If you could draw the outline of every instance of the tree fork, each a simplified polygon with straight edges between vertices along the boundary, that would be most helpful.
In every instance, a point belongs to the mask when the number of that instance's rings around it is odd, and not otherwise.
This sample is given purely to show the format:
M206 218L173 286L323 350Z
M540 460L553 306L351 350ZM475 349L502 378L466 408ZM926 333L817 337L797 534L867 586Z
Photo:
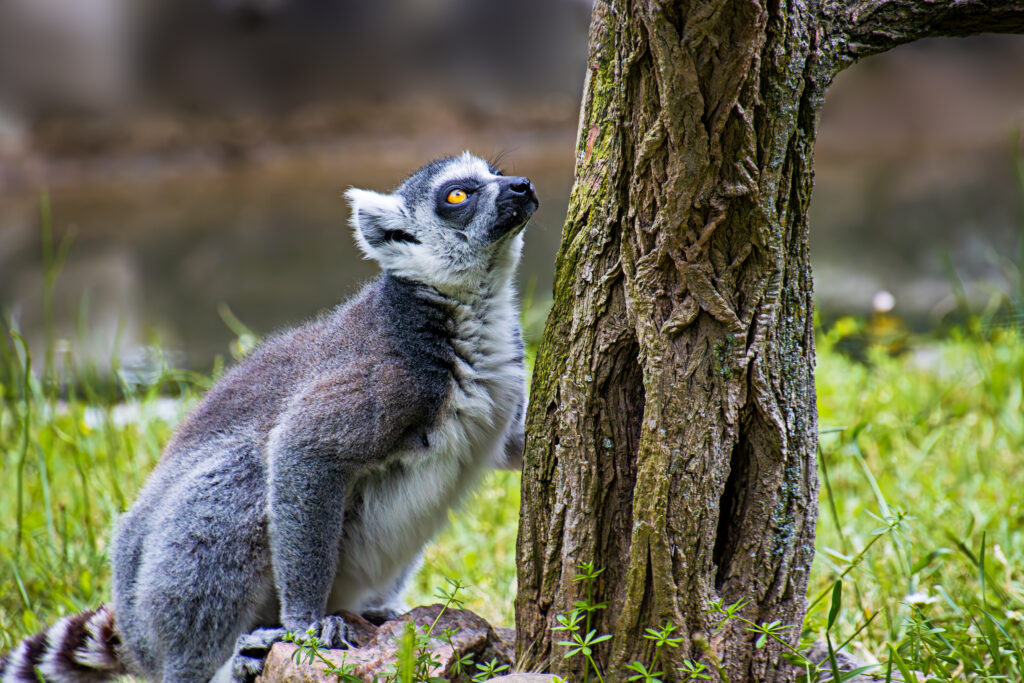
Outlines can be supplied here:
M662 652L667 679L683 658L721 663L732 682L786 680L793 675L775 643L756 650L753 636L737 624L717 631L706 609L711 600L750 600L741 614L755 622L782 620L795 644L806 608L805 593L813 552L817 499L813 310L807 224L813 144L824 93L834 74L857 59L918 38L992 31L1024 32L1024 2L884 0L779 4L762 0L715 0L698 4L649 0L596 0L590 31L590 54L576 150L576 177L556 265L554 303L537 356L529 411L518 552L519 584L516 611L520 656L581 681L582 659L563 660L549 628L584 595L573 577L581 560L606 568L597 585L597 596L610 605L593 616L595 630L615 636L595 653L613 680L626 680L625 665L636 659L650 663L653 646L641 634L670 621L681 627L682 648Z

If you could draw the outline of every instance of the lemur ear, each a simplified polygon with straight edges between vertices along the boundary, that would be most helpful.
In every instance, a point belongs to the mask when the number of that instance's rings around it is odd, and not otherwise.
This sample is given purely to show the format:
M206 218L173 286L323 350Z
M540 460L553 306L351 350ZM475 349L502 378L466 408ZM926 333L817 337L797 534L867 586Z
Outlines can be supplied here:
M355 232L355 238L359 247L367 257L380 261L386 259L397 243L409 243L418 244L419 240L405 229L409 223L404 204L398 196L351 188L345 194L351 206L350 224Z

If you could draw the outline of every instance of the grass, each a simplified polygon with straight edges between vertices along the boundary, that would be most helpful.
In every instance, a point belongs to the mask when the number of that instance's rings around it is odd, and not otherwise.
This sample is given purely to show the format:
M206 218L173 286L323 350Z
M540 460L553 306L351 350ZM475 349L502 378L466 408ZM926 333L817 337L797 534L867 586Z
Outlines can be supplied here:
M994 329L987 334L955 332L945 340L928 342L894 358L879 346L867 349L867 363L856 362L834 350L842 340L842 323L820 336L817 378L823 481L815 563L809 594L813 599L830 590L831 582L842 575L846 602L840 616L839 629L846 637L858 633L850 649L867 659L888 654L890 646L916 668L938 675L939 680L1024 680L1024 457L1024 341L1017 331ZM807 626L819 628L829 604L822 599L809 617Z
M896 356L882 344L868 345L858 361L840 350L851 337L867 330L867 323L845 320L818 334L818 384L822 487L816 559L809 590L810 600L824 596L812 609L804 628L809 639L819 638L828 619L834 582L841 579L843 603L831 632L836 644L852 638L846 649L895 672L902 666L937 675L939 680L1024 680L1024 342L1019 333L1005 330L954 332L942 338L911 339ZM175 423L210 382L208 378L163 370L153 385L136 385L119 378L115 391L131 408L87 392L57 397L47 387L54 368L27 372L32 360L18 337L0 346L0 496L0 544L0 652L59 616L110 599L106 547L113 518L128 505L156 460ZM519 500L518 474L495 471L429 550L408 595L410 604L430 603L447 575L470 584L466 605L494 622L511 624L515 577L514 556Z
M206 383L192 377L167 374L157 383L148 387L120 384L128 405L112 405L95 395L69 395L58 400L31 367L31 357L17 334L12 345L0 343L0 518L7 520L0 528L0 652L9 649L17 639L39 629L59 615L92 607L109 597L109 573L106 560L106 546L115 516L126 508L152 468L173 427ZM159 396L174 383L180 398L169 402ZM166 416L168 404L174 417Z

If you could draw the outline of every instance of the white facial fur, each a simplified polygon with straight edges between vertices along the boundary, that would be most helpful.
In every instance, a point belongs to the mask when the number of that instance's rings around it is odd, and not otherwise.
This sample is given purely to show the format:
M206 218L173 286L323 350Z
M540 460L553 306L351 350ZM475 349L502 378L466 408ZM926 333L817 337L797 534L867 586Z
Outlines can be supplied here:
M477 290L485 281L510 276L518 262L522 246L521 225L494 241L488 237L497 217L496 201L499 193L499 176L493 173L485 161L466 152L433 168L428 167L413 176L391 195L353 188L345 192L351 206L350 224L354 229L357 244L366 257L374 259L385 269L398 276L433 286L440 291L453 294L460 290ZM466 226L456 226L438 214L436 197L439 188L455 180L471 180L476 184L474 214ZM418 243L384 237L390 231L399 231L414 238Z

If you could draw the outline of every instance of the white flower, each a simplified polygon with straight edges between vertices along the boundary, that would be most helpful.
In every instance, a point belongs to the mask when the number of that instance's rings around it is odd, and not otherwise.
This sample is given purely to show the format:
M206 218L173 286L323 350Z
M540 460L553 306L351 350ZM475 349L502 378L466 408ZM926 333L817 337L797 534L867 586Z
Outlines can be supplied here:
M933 603L937 601L937 598L928 594L927 592L918 591L913 593L909 594L904 597L904 601L911 606L922 607Z
M876 313L887 313L893 310L895 306L895 298L893 294L885 290L879 290L872 296L872 310Z

